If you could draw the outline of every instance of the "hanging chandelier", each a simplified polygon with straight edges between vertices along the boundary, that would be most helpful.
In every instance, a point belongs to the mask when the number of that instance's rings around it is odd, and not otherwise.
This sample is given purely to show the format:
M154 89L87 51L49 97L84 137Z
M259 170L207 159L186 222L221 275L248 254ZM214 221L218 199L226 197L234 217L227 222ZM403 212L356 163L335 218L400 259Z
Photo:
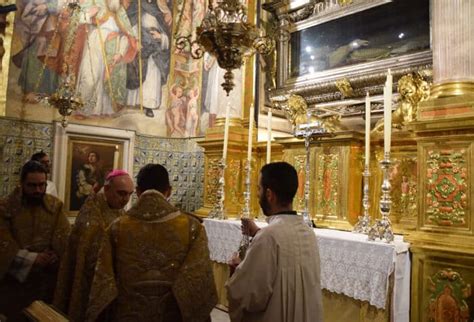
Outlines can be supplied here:
M67 117L71 115L73 111L80 109L84 106L82 99L75 89L75 75L71 72L67 60L64 60L60 73L64 73L64 77L55 91L49 95L41 95L39 101L47 104L56 109L62 117L61 124L65 128L68 124ZM76 35L77 27L79 23L79 15L81 12L81 8L77 0L71 0L70 2L66 3L56 23L52 37L53 40L58 36L60 20L69 17L69 26L68 31L65 37L65 45L62 54L65 55L65 53L69 51ZM38 76L36 83L34 92L37 93L46 68L46 62L43 62L41 70ZM48 46L46 53L53 52L54 41L51 41ZM49 58L47 55L45 61Z
M79 109L83 107L83 103L80 97L75 94L74 87L74 82L71 81L71 77L67 76L57 90L47 98L48 104L57 109L59 113L62 117L61 124L65 128L68 124L67 117L70 116L72 112Z
M180 51L188 47L193 58L197 59L202 58L205 52L215 57L220 68L226 70L224 77L224 81L221 85L228 95L235 85L233 81L234 77L232 70L240 68L243 64L245 58L250 56L257 52L264 55L269 54L275 47L274 40L269 37L264 36L263 32L248 21L246 9L244 5L238 0L225 0L217 1L217 6L213 8L212 1L214 0L209 0L208 10L200 26L196 28L195 40L191 40L191 35L187 36L178 37L176 41L176 46Z

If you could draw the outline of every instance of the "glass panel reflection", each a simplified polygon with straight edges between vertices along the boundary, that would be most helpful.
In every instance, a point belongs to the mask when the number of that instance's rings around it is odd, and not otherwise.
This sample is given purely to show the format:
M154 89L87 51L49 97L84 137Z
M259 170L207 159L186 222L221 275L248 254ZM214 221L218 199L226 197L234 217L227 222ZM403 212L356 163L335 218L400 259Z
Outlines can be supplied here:
M392 2L363 11L292 33L290 43L291 52L290 77L296 77L340 67L373 61L391 57L395 57L430 49L429 0L395 0Z

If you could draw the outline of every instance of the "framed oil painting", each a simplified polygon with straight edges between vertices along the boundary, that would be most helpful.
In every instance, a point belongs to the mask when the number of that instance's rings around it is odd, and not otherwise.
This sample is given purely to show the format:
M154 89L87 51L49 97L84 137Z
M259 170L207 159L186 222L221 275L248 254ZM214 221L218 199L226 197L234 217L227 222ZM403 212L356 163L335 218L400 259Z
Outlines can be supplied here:
M112 169L124 169L132 174L133 161L134 132L130 131L106 128L94 127L72 124L65 128L56 123L53 172L53 180L58 187L59 196L64 202L65 211L71 216L75 216L89 195L100 190L104 183L107 175Z
M75 212L79 210L86 199L91 193L99 191L104 184L107 174L113 169L123 167L123 142L119 141L107 140L92 138L77 137L71 136L68 141L68 155L66 175L66 181L65 208L70 212Z

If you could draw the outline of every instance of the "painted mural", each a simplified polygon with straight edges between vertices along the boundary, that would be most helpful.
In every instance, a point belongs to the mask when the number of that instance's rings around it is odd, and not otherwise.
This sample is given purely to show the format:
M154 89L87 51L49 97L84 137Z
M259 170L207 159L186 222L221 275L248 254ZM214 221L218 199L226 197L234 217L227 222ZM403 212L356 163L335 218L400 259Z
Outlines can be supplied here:
M6 115L23 119L45 121L58 119L58 113L46 103L47 97L61 88L65 81L71 83L76 95L82 99L84 106L72 113L71 122L136 130L143 134L173 137L192 137L203 135L208 127L214 124L216 118L221 116L227 102L232 102L232 116L240 117L242 90L241 81L243 73L236 72L236 88L230 97L220 98L226 95L219 85L223 74L211 56L198 60L193 59L188 51L178 51L175 47L175 38L192 34L203 18L206 9L204 0L79 0L76 7L67 1L45 0L19 0L15 21L9 78Z

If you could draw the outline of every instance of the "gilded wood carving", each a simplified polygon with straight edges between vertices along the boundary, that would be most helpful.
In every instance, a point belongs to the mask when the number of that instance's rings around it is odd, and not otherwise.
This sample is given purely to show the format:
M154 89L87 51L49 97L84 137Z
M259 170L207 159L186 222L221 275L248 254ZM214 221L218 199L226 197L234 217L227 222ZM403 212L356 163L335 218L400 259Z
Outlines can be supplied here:
M462 276L457 272L449 268L438 271L433 277L429 278L430 287L430 294L429 315L430 321L439 322L468 322L469 318L469 308L465 300L467 298L471 296L471 285L464 282Z
M427 184L427 192L425 196L427 223L432 225L466 227L467 225L466 218L467 204L467 185L468 177L466 149L459 149L448 148L444 149L431 149L427 151L427 166L426 170Z

